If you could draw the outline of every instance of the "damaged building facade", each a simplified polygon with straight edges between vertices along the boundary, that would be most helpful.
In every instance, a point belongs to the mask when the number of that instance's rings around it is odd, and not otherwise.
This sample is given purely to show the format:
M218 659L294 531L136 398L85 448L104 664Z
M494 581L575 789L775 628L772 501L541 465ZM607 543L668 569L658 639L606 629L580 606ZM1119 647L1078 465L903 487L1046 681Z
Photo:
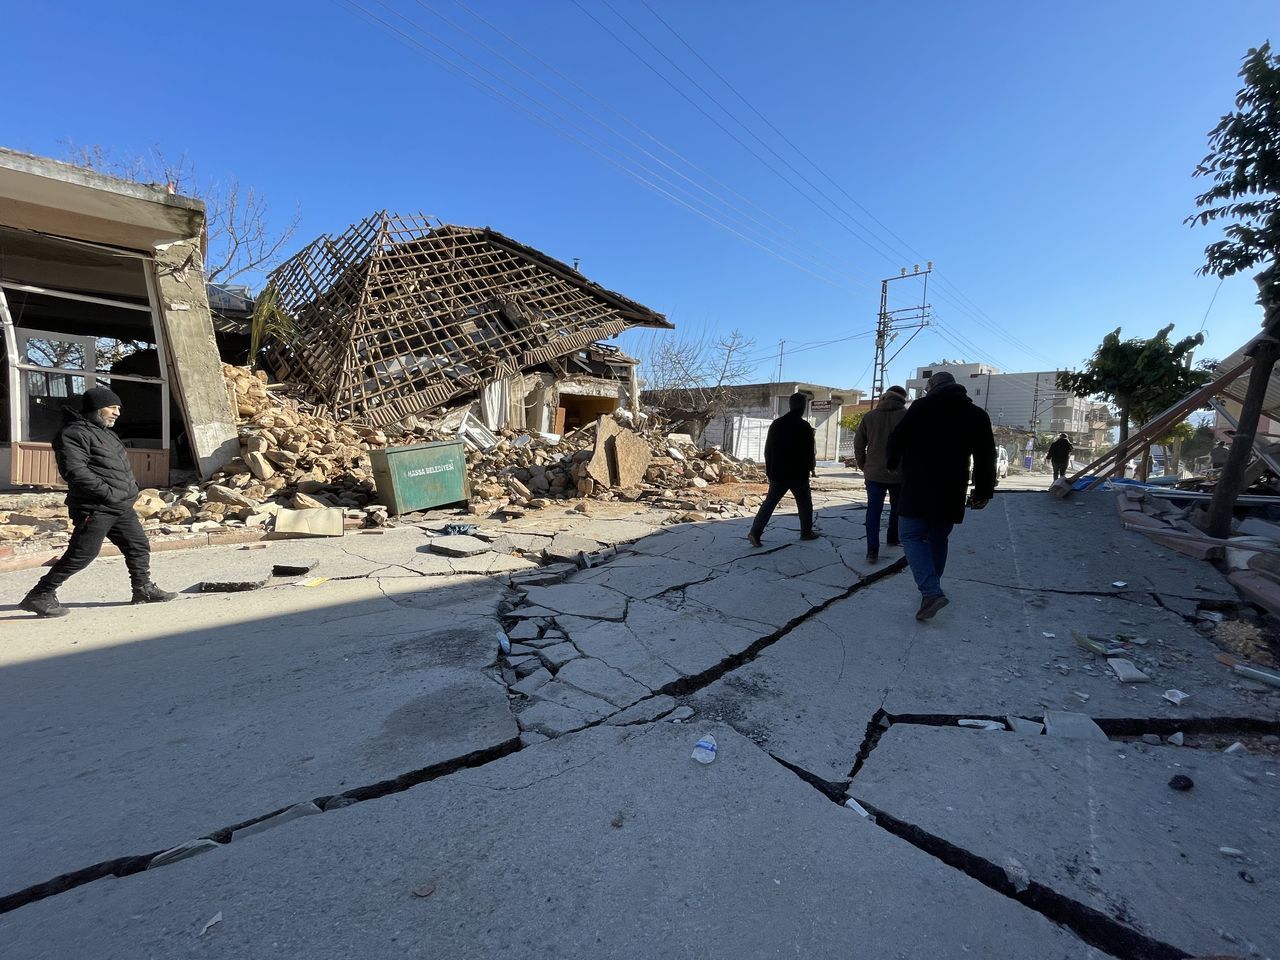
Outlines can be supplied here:
M238 452L237 432L214 341L203 276L204 206L199 200L171 194L163 187L132 183L59 162L0 148L0 388L3 392L3 415L0 419L0 484L61 487L51 443L62 422L63 406L77 406L86 389L105 384L121 397L123 412L117 426L137 478L143 486L168 485L173 470L195 471L206 477Z
M421 216L395 216L382 211L338 235L318 238L271 273L264 294L270 334L262 359L275 378L299 385L332 416L384 426L474 402L478 419L487 427L563 433L624 406L638 407L636 360L600 342L636 326L672 329L664 316L588 280L572 267L489 229L446 225Z

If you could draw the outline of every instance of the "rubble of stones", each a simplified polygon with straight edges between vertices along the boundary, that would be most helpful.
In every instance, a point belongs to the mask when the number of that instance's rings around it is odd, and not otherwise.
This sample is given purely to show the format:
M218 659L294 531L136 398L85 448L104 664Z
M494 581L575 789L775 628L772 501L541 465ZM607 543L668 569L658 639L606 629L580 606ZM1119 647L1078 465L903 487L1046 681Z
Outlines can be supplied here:
M412 416L382 429L354 422L336 422L308 404L289 396L289 387L269 384L265 372L223 364L223 374L238 417L241 452L207 482L142 492L134 508L150 531L162 534L200 533L223 528L258 528L270 532L279 509L340 508L347 528L380 527L391 522L387 509L378 503L368 452L376 448L464 438L471 495L470 514L513 517L566 500L616 500L641 503L678 512L673 521L694 521L759 505L760 496L713 497L700 492L711 485L764 482L763 470L755 464L736 460L717 449L701 450L686 437L669 436L656 426L630 429L610 416L559 438L521 431L502 430L489 434L494 442L482 445L473 434L443 428L443 423L465 423L467 417L447 416L428 422ZM38 504L0 513L0 540L60 542L68 539L71 523L62 504L40 498ZM631 419L626 410L616 416Z

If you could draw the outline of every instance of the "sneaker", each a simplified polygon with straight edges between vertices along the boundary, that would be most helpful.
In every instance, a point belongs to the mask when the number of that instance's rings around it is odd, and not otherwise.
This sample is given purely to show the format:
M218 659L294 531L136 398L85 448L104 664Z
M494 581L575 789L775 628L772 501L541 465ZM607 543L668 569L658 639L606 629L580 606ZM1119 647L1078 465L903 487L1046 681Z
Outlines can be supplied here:
M803 541L811 541L820 539L820 534L814 531L809 531L811 532L801 534L800 539Z
M178 594L163 590L151 580L133 589L132 604L167 602L173 600Z
M747 538L752 547L758 548L762 546L762 542L760 536L753 532L748 532Z
M51 618L64 616L68 614L69 610L59 602L54 591L38 592L34 590L25 596L19 605L20 609L33 613L41 617Z
M945 595L936 595L934 596L924 597L920 607L916 614L917 621L926 621L931 619L944 607L950 602Z

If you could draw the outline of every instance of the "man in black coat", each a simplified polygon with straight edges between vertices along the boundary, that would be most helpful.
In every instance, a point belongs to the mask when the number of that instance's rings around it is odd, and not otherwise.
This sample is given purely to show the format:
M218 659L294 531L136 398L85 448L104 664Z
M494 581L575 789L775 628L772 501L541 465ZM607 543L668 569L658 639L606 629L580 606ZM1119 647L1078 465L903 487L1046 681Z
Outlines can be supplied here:
M1065 432L1048 447L1047 458L1051 463L1055 481L1061 477L1065 478L1071 453L1074 448Z
M963 521L972 458L974 490L966 505L982 510L994 494L996 448L988 413L973 404L964 387L949 373L939 372L929 379L925 396L912 403L888 441L888 465L891 470L901 465L903 473L899 530L903 548L923 599L915 619L928 621L949 602L939 582L946 564L949 536L954 525Z
M787 492L791 492L796 501L800 522L802 540L813 540L819 537L813 530L813 512L809 476L816 468L814 429L803 417L808 398L804 393L795 393L789 399L789 412L773 421L768 430L765 447L765 466L770 488L747 536L753 547L762 546L761 536L776 506Z
M132 584L133 604L170 601L177 595L162 590L150 580L148 539L132 506L140 493L122 442L112 429L120 415L120 398L107 388L93 387L83 395L80 412L65 407L63 426L52 442L60 474L69 486L66 501L74 530L65 553L19 604L21 608L43 617L59 617L69 612L56 598L56 590L74 574L87 567L97 556L106 537L123 553Z

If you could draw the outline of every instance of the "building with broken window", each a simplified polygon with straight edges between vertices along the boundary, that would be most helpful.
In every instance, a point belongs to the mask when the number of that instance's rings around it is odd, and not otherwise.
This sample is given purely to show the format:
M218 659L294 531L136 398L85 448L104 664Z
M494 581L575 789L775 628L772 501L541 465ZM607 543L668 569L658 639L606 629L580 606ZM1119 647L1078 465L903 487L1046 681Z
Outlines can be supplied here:
M473 400L485 425L558 433L591 421L637 398L635 360L599 343L635 326L672 329L664 316L588 280L573 268L491 229L446 225L421 216L395 216L381 211L337 236L321 236L275 270L259 300L259 315L270 331L261 359L276 378L304 387L311 400L335 417L356 419L383 426Z
M215 345L203 277L204 205L198 200L172 194L162 187L132 183L59 162L0 148L0 391L0 483L60 486L51 442L62 422L62 407L75 404L88 388L105 384L121 397L123 410L117 428L141 485L167 485L173 469L190 469L206 477L239 451L236 428Z

